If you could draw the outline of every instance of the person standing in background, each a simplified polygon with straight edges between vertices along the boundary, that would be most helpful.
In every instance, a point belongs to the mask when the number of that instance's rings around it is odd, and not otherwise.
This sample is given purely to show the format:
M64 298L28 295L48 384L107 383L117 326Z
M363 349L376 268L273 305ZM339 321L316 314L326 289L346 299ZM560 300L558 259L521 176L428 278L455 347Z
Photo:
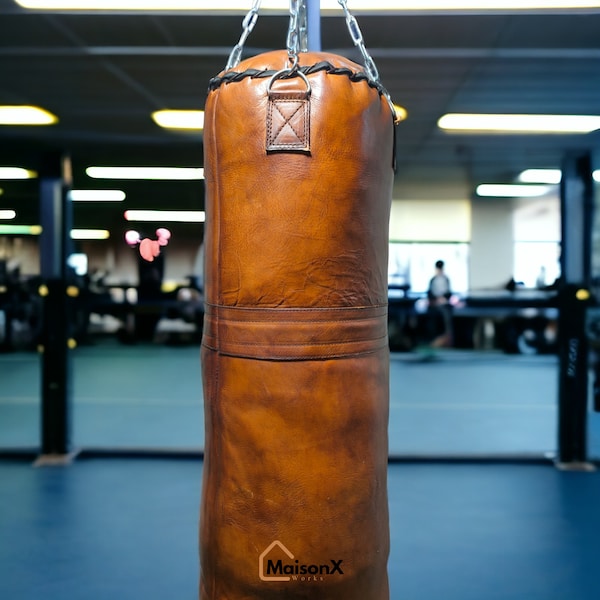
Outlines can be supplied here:
M448 347L452 345L452 321L451 306L449 302L451 295L451 284L449 279L444 270L445 264L443 260L438 260L435 264L435 275L430 279L428 291L428 310L430 333L429 337L431 347Z

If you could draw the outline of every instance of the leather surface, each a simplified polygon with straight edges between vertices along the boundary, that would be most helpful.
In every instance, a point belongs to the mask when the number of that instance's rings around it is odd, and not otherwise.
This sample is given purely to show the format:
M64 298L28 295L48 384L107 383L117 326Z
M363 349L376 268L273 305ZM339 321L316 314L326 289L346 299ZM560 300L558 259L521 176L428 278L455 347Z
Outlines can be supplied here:
M268 600L272 598L334 600L388 600L387 570L389 539L386 480L388 404L387 287L388 226L392 184L393 120L388 102L364 81L352 81L348 76L320 71L310 75L309 112L295 132L267 133L277 120L268 125L268 78L244 78L210 91L206 106L204 137L206 190L205 271L206 314L202 348L206 438L200 533L201 570L200 597L204 600ZM235 70L278 70L286 66L287 52L277 50L242 62ZM301 53L300 65L324 61L358 72L362 68L348 60L326 53ZM272 87L279 97L296 99L306 87L299 77L274 81ZM287 152L268 152L269 140L282 140ZM298 132L304 147L295 142Z

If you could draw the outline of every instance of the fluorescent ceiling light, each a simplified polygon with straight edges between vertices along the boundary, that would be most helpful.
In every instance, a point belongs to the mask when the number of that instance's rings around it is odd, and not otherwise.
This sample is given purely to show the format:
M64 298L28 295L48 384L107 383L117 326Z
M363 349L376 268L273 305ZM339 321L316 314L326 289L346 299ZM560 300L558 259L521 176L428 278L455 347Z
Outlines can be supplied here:
M47 110L36 106L22 105L0 105L0 125L50 125L58 122L58 118Z
M179 167L107 167L94 166L86 168L86 174L90 177L100 179L124 179L147 180L197 180L204 179L204 170L201 168Z
M546 194L552 187L545 185L529 185L507 184L482 184L476 187L476 195L483 197L513 197L517 198L532 197L537 197Z
M474 11L489 10L529 10L589 8L600 8L600 3L596 0L431 0L417 0L401 2L397 0L352 0L351 5L352 12L395 12L435 10L439 11L470 10ZM196 11L232 11L247 12L250 7L250 0L223 0L212 2L196 0L16 0L17 4L25 8L40 9L87 10L166 10L175 11L179 10ZM262 0L261 9L289 12L289 0ZM335 0L321 0L321 10L340 12L339 3Z
M71 239L78 240L104 240L109 238L110 234L108 230L98 229L73 229L70 233Z
M68 196L71 201L88 201L111 202L123 201L126 197L126 193L121 190L111 189L109 190L71 190L68 192Z
M566 115L516 114L471 114L449 113L438 119L438 126L445 130L460 132L539 133L588 133L600 128L600 116L590 115Z
M34 171L28 170L24 168L18 167L0 167L0 179L7 180L15 180L35 178L37 175Z
M560 169L527 169L520 173L517 178L519 182L526 183L551 184L558 184L561 180L562 174Z
M42 232L42 227L39 225L8 225L0 224L0 234L33 235L40 235ZM107 239L111 236L108 230L92 229L73 229L70 233L71 239L78 240Z
M205 222L205 211L186 211L164 210L127 210L124 214L126 220L131 221L145 221L165 223L168 222Z
M560 169L527 169L519 174L518 181L525 183L554 184L560 183L562 177L562 173ZM600 182L600 170L595 170L592 175L595 182Z
M10 225L0 224L0 234L4 234L27 235L39 235L42 230L41 226L37 225Z
M16 211L8 209L6 210L0 210L0 219L5 220L10 220L15 218L16 216Z
M169 129L194 130L202 130L204 126L204 111L200 110L165 110L154 111L151 116L155 123L161 127Z

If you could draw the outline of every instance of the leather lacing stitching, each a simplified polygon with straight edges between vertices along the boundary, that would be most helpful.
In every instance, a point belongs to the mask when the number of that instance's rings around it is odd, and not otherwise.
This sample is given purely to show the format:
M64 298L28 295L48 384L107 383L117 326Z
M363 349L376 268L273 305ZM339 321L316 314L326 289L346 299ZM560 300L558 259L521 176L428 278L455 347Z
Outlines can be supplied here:
M387 91L381 84L370 79L365 72L360 71L356 72L346 67L334 67L329 61L322 61L313 65L299 67L298 70L302 71L306 76L317 72L324 71L329 74L346 76L353 82L357 82L366 81L370 87L374 88L382 95L386 95ZM221 76L217 76L209 80L208 92L213 91L219 88L223 84L241 81L246 78L264 78L271 77L278 71L274 70L267 70L249 69L243 72L229 71Z

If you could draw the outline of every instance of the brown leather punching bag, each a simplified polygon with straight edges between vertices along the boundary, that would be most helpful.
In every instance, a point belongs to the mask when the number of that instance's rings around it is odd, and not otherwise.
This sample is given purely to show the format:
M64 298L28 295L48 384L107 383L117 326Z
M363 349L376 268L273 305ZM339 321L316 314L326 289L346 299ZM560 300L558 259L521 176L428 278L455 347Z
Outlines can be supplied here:
M382 87L371 82L360 65L330 53L301 52L292 69L288 51L275 51L250 58L212 80L206 105L204 132L206 204L205 259L205 317L202 356L206 432L200 532L201 571L200 594L201 600L388 600L387 569L389 534L386 476L388 408L387 267L389 214L393 176L394 122L391 105Z

